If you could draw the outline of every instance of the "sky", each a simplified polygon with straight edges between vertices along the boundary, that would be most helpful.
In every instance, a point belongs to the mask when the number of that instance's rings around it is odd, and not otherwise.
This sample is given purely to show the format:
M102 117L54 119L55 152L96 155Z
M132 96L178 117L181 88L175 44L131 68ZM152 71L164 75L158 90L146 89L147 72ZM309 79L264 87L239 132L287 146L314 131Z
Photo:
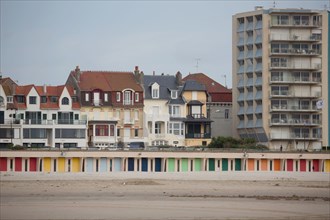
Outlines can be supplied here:
M254 6L262 6L266 9L274 7L274 1L250 1L246 0L236 1L215 0L211 1L27 1L8 1L0 0L0 70L3 77L10 77L21 85L31 84L40 85L60 85L65 83L71 70L78 66L83 70L122 71L133 71L136 65L146 74L167 74L174 75L178 70L185 76L190 73L203 72L218 82L231 88L232 52L232 16L237 13L254 10ZM275 8L292 8L323 9L330 4L329 0L303 0L297 1L279 0L275 2Z

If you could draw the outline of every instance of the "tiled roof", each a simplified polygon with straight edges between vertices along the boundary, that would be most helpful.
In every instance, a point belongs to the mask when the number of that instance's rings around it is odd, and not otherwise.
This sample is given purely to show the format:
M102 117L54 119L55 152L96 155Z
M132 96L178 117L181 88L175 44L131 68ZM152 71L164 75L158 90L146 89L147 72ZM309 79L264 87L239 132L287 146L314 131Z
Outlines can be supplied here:
M211 97L213 103L214 102L232 102L232 93L231 89L228 89L206 75L202 73L197 73L193 74L190 74L188 75L183 79L184 81L189 80L195 80L205 85L207 90Z
M230 92L231 94L231 90L228 89L206 75L202 73L193 73L195 74L190 74L183 78L184 81L189 80L194 80L205 85L208 92L210 93L217 92L215 93L221 92L226 93Z
M120 72L100 71L81 71L80 82L78 82L81 91L92 91L95 89L99 89L105 91L121 91L125 89L130 88L136 91L142 92L143 90L141 86L136 82L133 72ZM75 72L71 72L71 74L75 74Z

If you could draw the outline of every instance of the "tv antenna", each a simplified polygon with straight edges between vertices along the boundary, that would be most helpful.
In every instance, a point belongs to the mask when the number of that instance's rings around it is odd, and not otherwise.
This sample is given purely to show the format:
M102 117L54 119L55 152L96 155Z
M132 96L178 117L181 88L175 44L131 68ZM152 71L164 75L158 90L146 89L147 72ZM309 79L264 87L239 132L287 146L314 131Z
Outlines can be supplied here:
M221 75L224 77L225 81L225 87L228 88L227 85L226 78L226 74Z
M195 65L196 69L196 73L198 73L199 63L199 61L202 59L199 58L194 59L196 60L196 67Z

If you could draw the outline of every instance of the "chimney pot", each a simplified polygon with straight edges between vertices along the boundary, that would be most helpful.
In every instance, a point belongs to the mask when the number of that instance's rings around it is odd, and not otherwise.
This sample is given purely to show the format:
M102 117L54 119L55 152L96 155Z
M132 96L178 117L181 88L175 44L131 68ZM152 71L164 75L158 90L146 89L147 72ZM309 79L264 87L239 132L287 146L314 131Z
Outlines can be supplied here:
M46 95L47 91L47 85L45 83L43 87L43 91Z
M137 66L135 66L135 71L139 71L139 67Z

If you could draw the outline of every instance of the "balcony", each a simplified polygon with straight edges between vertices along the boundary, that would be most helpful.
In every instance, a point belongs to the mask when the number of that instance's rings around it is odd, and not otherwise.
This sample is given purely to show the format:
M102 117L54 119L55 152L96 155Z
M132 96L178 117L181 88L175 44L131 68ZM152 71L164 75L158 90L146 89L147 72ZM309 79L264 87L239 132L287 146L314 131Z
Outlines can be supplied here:
M250 31L253 30L254 24L253 26L253 22L248 22L246 27L246 31Z
M247 39L246 44L248 45L252 45L254 43L253 38L253 36L249 36Z
M256 66L255 72L262 72L262 63L257 63Z
M244 73L244 65L239 66L239 70L238 68L237 74L240 74Z
M262 86L262 77L257 77L255 82L255 86Z
M270 79L270 84L280 83L281 84L286 84L290 83L295 84L317 84L321 83L321 77L303 77L305 76L299 77L295 77L291 75L283 75L282 77L274 76L273 75Z
M257 35L255 40L255 44L259 44L262 43L262 35Z
M252 120L248 120L246 127L249 128L254 128L254 121Z
M179 114L171 114L173 115L164 114L156 115L148 114L146 115L147 121L168 121L170 117L173 118L178 118L183 117Z
M247 82L246 83L247 88L248 87L252 87L253 85L253 78L248 78Z
M238 88L240 88L244 87L244 79L240 79L237 85Z
M238 124L237 128L245 128L244 124L244 120L240 120L239 124Z
M248 73L252 73L253 71L253 64L249 64L246 69L247 74Z
M262 105L257 105L255 111L256 114L258 114L262 113Z
M289 70L287 69L300 70L319 70L323 67L322 66L321 64L316 64L308 65L308 63L292 63L286 62L282 63L278 62L275 62L271 63L270 69L284 69Z
M241 32L244 31L244 23L240 23L238 26L237 32Z
M247 111L246 109L246 114L253 114L254 113L253 108L253 106L248 106Z
M283 126L287 125L292 126L320 126L322 121L314 119L313 120L307 119L281 119L275 118L277 119L271 119L270 121L270 125L273 126L280 125L278 126Z
M271 35L270 36L270 41L285 41L302 42L315 42L323 40L321 35L314 35L316 34L310 35L299 35L291 34L293 35L283 34L273 34Z
M237 99L237 101L244 101L244 93L239 93L239 95Z
M243 46L244 44L244 38L241 37L241 39L240 37L237 43L237 46Z
M128 125L132 125L136 122L135 121L134 119L124 119L123 122L124 124Z
M262 119L257 119L256 122L255 127L263 127Z
M207 118L203 115L205 114L191 114L186 116L188 117L186 118L193 119L203 119Z
M99 107L97 106L102 106L103 105L103 101L100 99L93 99L92 102L94 106Z
M247 53L246 58L253 58L253 50L248 50Z
M299 28L314 28L321 27L322 25L322 23L317 21L313 22L311 20L301 21L291 19L289 20L282 21L282 23L278 23L276 20L272 20L270 24L271 27L278 27Z
M244 112L244 107L240 107L238 113L236 114L241 115L243 115L245 111Z
M307 105L300 106L292 105L272 105L271 107L271 111L278 112L291 112L289 111L298 112L298 111L305 112L313 112L320 111L315 107L317 106L313 107L313 108Z
M253 92L248 92L247 95L246 100L248 101L252 101L253 99Z
M258 20L256 23L255 28L256 29L262 29L262 20Z
M128 99L124 99L123 101L123 105L133 105L133 100Z
M67 119L49 120L41 120L25 119L26 120L21 120L23 125L36 125L34 124L41 125L66 125L64 124L73 125L86 125L87 123L87 121L85 120L71 120Z
M272 55L277 55L294 56L320 56L322 54L321 51L322 50L305 49L295 49L291 48L293 49L272 49L270 53Z
M211 134L209 133L187 133L185 136L185 138L191 138L200 139L207 138L211 138Z
M262 49L257 49L255 55L255 57L262 57Z
M237 60L243 60L244 58L244 51L240 51L238 55Z

